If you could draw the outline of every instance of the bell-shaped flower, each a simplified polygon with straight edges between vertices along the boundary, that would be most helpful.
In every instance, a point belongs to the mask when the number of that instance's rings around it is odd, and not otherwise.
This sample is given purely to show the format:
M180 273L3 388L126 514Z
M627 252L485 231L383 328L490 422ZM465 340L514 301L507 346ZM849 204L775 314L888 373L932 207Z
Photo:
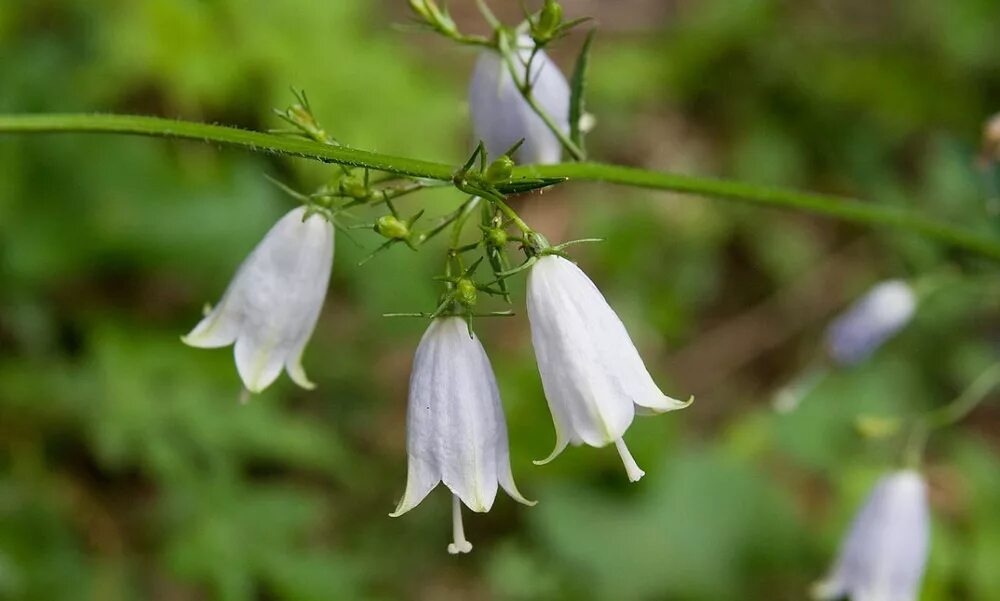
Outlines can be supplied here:
M524 142L513 157L518 164L550 164L560 162L563 149L558 138L522 96L502 56L495 50L484 50L477 60L469 87L469 100L475 138L483 141L490 157L499 157L523 138ZM570 90L566 79L544 51L540 50L531 62L532 95L541 107L566 134L569 129ZM531 39L522 35L517 42L521 46L513 60L518 81L523 82L531 52Z
M443 482L453 495L453 543L447 547L451 554L470 552L472 546L465 538L461 514L461 502L474 512L487 512L492 507L499 485L515 500L528 505L535 504L523 497L514 483L510 464L507 431L498 388L489 360L481 344L461 317L448 316L434 319L418 345L410 378L407 418L408 475L405 492L391 516L398 517L419 504L438 483Z
M916 601L929 550L929 512L925 481L916 471L902 470L885 476L877 484L852 524L850 531L841 548L839 556L828 578L814 589L814 598L825 600L848 598L852 601Z
M877 284L853 304L829 326L826 335L827 348L832 359L837 363L843 365L854 365L866 359L907 324L912 319L917 307L917 297L913 289L903 280L889 280Z
M313 388L301 365L301 357L314 329L325 298L333 260L334 232L332 224L323 216L300 207L289 212L277 222L240 266L220 301L190 333L182 338L185 343L199 348L216 348L233 344L237 370L247 390L259 393L272 383L284 368L295 383L307 389Z
M544 390L556 429L556 445L549 457L536 463L541 464L552 460L569 444L602 447L610 443L615 444L631 481L636 481L644 475L629 452L623 438L636 413L643 415L655 414L687 407L691 401L683 402L664 395L652 379L621 321L591 280L573 263L558 255L541 256L532 267L528 276L527 307L533 345Z

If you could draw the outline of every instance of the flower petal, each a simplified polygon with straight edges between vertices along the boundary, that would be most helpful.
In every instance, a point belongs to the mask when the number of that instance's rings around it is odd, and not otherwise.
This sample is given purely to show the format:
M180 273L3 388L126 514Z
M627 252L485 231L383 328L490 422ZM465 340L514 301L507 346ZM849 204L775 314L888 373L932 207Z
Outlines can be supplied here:
M558 256L545 256L533 266L528 278L528 311L534 349L545 393L558 433L565 432L571 443L584 442L598 448L621 438L635 416L631 391L623 376L632 374L618 373L618 360L610 360L605 349L609 319L617 319L593 284L575 265Z
M280 373L284 359L283 354L276 348L274 339L266 340L261 340L249 335L243 335L235 342L234 353L237 370L243 382L246 389L253 393L259 393L273 383Z
M506 430L503 421L498 421L496 408L500 406L500 397L492 370L484 350L476 337L470 334L465 320L455 317L435 320L439 333L440 355L434 367L434 385L436 389L442 476L442 482L473 511L484 512L490 509L495 499L498 485L497 452L502 437L506 445Z
M181 338L184 343L190 346L200 348L219 348L234 343L239 332L240 316L238 312L227 310L227 299L225 295L220 303L193 328L191 332Z
M832 599L846 594L857 600L911 601L917 598L929 548L929 512L924 481L916 471L904 470L883 477L875 487L852 524L830 576L814 590L822 599Z

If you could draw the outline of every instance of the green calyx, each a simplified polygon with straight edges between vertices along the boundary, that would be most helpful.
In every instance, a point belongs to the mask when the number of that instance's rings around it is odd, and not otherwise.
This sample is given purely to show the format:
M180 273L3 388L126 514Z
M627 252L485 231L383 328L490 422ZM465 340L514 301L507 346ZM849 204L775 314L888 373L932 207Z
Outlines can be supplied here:
M474 307L478 300L478 292L477 285L470 279L462 277L458 279L455 285L454 294L454 300L463 306L469 308Z
M504 229L497 227L492 227L488 228L484 228L483 239L488 248L499 249L505 248L509 241L509 235Z
M563 8L559 3L553 0L546 0L546 1L537 18L533 25L531 34L536 43L545 43L551 40L558 32L563 19Z
M390 214L379 217L375 222L373 230L382 236L391 240L407 240L412 232L406 223L395 216Z
M484 176L485 180L492 184L500 183L508 181L511 177L515 164L509 155L503 155L491 163L486 170Z
M338 183L338 190L343 196L357 200L366 200L370 195L368 187L362 178L352 174L344 177Z

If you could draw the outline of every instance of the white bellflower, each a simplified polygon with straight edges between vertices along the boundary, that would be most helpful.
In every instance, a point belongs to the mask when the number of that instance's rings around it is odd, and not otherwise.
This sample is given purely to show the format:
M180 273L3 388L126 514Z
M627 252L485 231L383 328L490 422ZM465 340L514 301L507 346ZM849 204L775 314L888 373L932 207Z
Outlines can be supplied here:
M216 348L233 344L237 370L247 390L254 393L262 391L277 378L283 367L295 383L307 389L313 388L301 365L301 356L313 332L325 298L332 266L334 243L333 225L320 214L308 214L303 206L289 212L276 223L238 269L219 303L183 340L186 344L201 348Z
M492 507L499 485L516 501L529 505L535 504L523 497L514 483L510 464L507 431L498 388L489 360L481 344L461 317L435 318L417 346L410 381L407 417L408 474L405 493L391 516L398 517L416 506L442 481L453 494L453 543L449 544L448 551L453 554L470 552L472 546L465 537L461 514L461 503L476 512L487 512Z
M838 558L828 578L816 587L813 595L818 599L829 600L847 597L852 601L915 601L918 597L929 548L930 529L926 485L920 474L912 470L903 470L885 476L879 481L856 517L843 544Z
M552 164L561 161L562 146L558 138L523 97L501 55L496 50L484 50L476 62L469 89L469 100L475 138L483 141L490 157L498 158L522 138L524 142L512 158L519 164ZM546 54L540 50L533 59L531 66L532 95L543 109L566 134L569 129L570 88L564 76ZM530 38L522 35L518 42L522 48L515 53L514 63L519 82L523 81L531 51L523 46L531 44Z
M536 463L545 463L552 460L570 444L602 447L610 443L615 444L631 481L638 481L643 475L622 438L637 412L642 415L656 414L683 408L691 404L664 395L652 379L621 321L591 280L573 263L559 256L542 256L532 268L528 277L527 306L533 345L544 390L556 429L556 445L549 457Z
M903 280L889 280L877 284L853 304L829 326L826 337L828 350L832 359L842 365L853 365L864 361L883 344L909 323L915 313L917 305L917 296L911 287Z

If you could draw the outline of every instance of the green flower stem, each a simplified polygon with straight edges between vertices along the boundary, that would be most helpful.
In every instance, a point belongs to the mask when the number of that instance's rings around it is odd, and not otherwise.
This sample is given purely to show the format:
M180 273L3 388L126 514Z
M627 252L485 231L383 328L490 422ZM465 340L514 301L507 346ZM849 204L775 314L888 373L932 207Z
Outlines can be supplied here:
M527 223L505 202L501 200L497 200L496 205L505 216L524 234L531 234L533 231Z
M930 411L915 420L908 437L903 452L903 462L906 467L916 468L921 464L928 439L934 431L954 425L966 417L987 398L990 392L1000 385L1000 363L994 363L973 380L960 394L947 404Z
M954 247L1000 261L1000 237L988 236L908 210L837 197L764 186L596 163L584 163L515 167L512 180L540 177L554 177L580 181L594 181L740 201L761 206L798 210L873 226L882 226L915 232ZM293 156L407 176L450 182L456 167L447 164L392 156L341 146L331 146L300 138L253 132L222 126L137 116L88 114L52 114L48 115L0 115L0 133L114 133L187 139L239 147L256 152Z
M501 34L498 38L499 42L499 51L511 77L524 99L535 113L540 117L551 132L555 135L569 155L576 161L583 161L586 157L584 152L570 138L568 134L564 131L538 102L532 91L531 73L530 69L531 63L530 59L526 68L524 82L520 81L518 77L519 73L514 61L520 59L511 48L505 36ZM533 52L531 59L535 58Z
M938 429L952 425L960 421L970 414L1000 383L1000 363L996 363L983 372L957 397L951 402L928 413L925 419L930 429Z

